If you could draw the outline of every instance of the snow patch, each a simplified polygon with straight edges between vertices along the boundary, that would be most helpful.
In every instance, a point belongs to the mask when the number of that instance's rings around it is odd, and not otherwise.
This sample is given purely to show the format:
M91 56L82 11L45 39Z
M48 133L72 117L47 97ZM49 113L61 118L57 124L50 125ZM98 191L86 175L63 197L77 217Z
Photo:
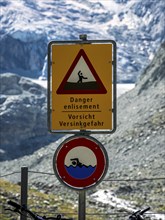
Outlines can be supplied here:
M118 198L113 192L109 190L105 190L101 189L102 190L99 190L95 193L91 195L91 199L93 199L95 201L102 203L120 210L127 210L125 211L132 213L136 211L134 210L139 210L134 203L124 199ZM155 220L164 220L164 214L155 214L150 211L150 214L149 212L148 216L152 216L152 219ZM147 216L147 213L144 215Z
M90 197L95 200L104 204L106 204L112 207L114 207L118 209L124 209L128 211L133 212L135 210L135 206L129 201L122 199L118 198L114 193L109 190L99 190Z

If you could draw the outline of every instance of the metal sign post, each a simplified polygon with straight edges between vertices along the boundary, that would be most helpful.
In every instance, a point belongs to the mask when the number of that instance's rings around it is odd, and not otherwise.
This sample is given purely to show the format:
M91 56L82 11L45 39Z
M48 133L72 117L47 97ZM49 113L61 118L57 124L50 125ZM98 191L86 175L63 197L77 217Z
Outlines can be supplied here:
M86 191L84 190L80 191L79 192L79 201L78 205L79 203L78 210L78 220L85 220L86 218Z
M28 167L21 167L21 206L23 206L27 207L27 203L28 191ZM23 214L20 215L20 220L27 220L27 218L26 214L21 215Z

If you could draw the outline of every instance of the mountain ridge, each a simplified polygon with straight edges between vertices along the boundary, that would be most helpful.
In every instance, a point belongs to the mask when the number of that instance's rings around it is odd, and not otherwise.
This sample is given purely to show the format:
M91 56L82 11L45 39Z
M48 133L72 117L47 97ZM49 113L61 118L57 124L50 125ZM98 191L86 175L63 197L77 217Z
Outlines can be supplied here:
M103 5L97 1L87 1L82 0L76 1L59 1L53 2L50 0L45 2L45 0L38 1L32 0L31 1L23 0L15 1L9 0L5 3L1 3L2 19L2 25L0 45L1 49L1 58L0 60L1 72L14 72L27 77L38 78L42 73L47 52L47 44L52 40L64 41L69 40L77 40L80 34L85 33L90 40L103 40L107 39L116 40L118 47L118 82L135 82L139 74L150 61L156 50L164 39L164 13L165 7L162 0L155 1L111 1L111 4ZM124 71L128 74L123 74Z

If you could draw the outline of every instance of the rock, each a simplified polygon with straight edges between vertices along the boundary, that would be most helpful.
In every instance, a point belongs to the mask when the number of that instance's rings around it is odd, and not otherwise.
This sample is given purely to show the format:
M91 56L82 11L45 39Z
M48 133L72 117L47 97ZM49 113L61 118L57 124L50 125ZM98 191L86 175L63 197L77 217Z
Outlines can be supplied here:
M146 91L153 89L154 91L157 85L157 84L164 83L165 75L165 42L162 44L154 58L150 64L141 75L137 83L138 95L139 95L146 90L148 90ZM152 111L152 109L149 110Z
M43 66L44 60L46 55L47 41L47 37L42 34L36 34L36 38L31 36L31 40L29 41L23 41L23 38L18 39L11 35L6 35L0 40L1 56L1 72L11 71L20 75L23 76L35 78L39 77L41 73ZM26 35L25 31L23 35ZM31 34L31 32L28 33Z
M1 137L1 147L0 160L6 160L13 159L17 157L25 154L29 154L40 147L51 138L48 134L47 125L47 98L46 91L44 88L28 79L14 74L6 73L1 75L1 89L0 87L1 99L0 109L1 115L0 131Z

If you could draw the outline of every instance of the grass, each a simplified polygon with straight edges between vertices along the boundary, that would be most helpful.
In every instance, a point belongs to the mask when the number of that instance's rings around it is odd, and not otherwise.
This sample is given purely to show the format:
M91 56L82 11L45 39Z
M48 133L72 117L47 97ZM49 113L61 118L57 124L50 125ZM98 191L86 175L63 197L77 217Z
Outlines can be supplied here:
M66 218L72 218L76 220L78 219L78 212L77 201L75 205L75 203L66 198L66 197L63 193L63 196L55 195L52 193L47 194L39 191L36 189L31 189L31 187L28 191L28 208L36 213L41 215L45 215L48 217L53 216L57 216L57 214L63 214L62 216ZM156 213L165 213L165 206L163 202L164 198L164 185L162 181L153 183L149 186L145 186L145 184L140 182L139 181L138 186L135 182L132 186L133 191L129 193L123 193L125 192L118 193L118 197L125 199L130 201L130 200L134 201L137 207L145 207L149 205L152 211ZM19 220L18 215L9 211L5 211L4 209L7 204L7 200L11 199L12 200L19 203L20 201L20 186L16 184L13 184L5 180L0 179L0 208L1 212L0 219L5 220ZM87 203L87 211L88 215L86 215L86 220L105 220L109 218L104 215L101 215L101 213L105 214L107 211L107 207L101 208L101 206L98 210L98 203L97 206L97 210L95 207L96 204L92 205ZM119 186L117 183L116 189L121 186L121 182ZM114 210L108 209L111 213ZM142 189L147 193L144 193L141 191ZM120 219L114 217L110 219ZM94 213L96 215L91 215Z
M65 201L65 199L59 196L52 194L47 194L37 191L39 190L33 189L29 189L28 192L28 208L36 213L37 213L43 216L46 215L47 217L54 216L54 218L58 214L59 214L63 213L63 217L71 218L71 216L74 220L78 219L77 215L78 211L77 205L71 202ZM20 203L20 186L16 184L13 184L5 180L1 179L0 180L0 206L1 214L0 218L3 220L17 220L19 216L12 212L8 211L7 211L3 208L7 207L7 200L11 199L12 200L16 202ZM100 211L94 208L87 208L87 213L95 213L96 215L95 216L89 215L88 214L86 220L105 220L104 216L97 216L98 212Z

